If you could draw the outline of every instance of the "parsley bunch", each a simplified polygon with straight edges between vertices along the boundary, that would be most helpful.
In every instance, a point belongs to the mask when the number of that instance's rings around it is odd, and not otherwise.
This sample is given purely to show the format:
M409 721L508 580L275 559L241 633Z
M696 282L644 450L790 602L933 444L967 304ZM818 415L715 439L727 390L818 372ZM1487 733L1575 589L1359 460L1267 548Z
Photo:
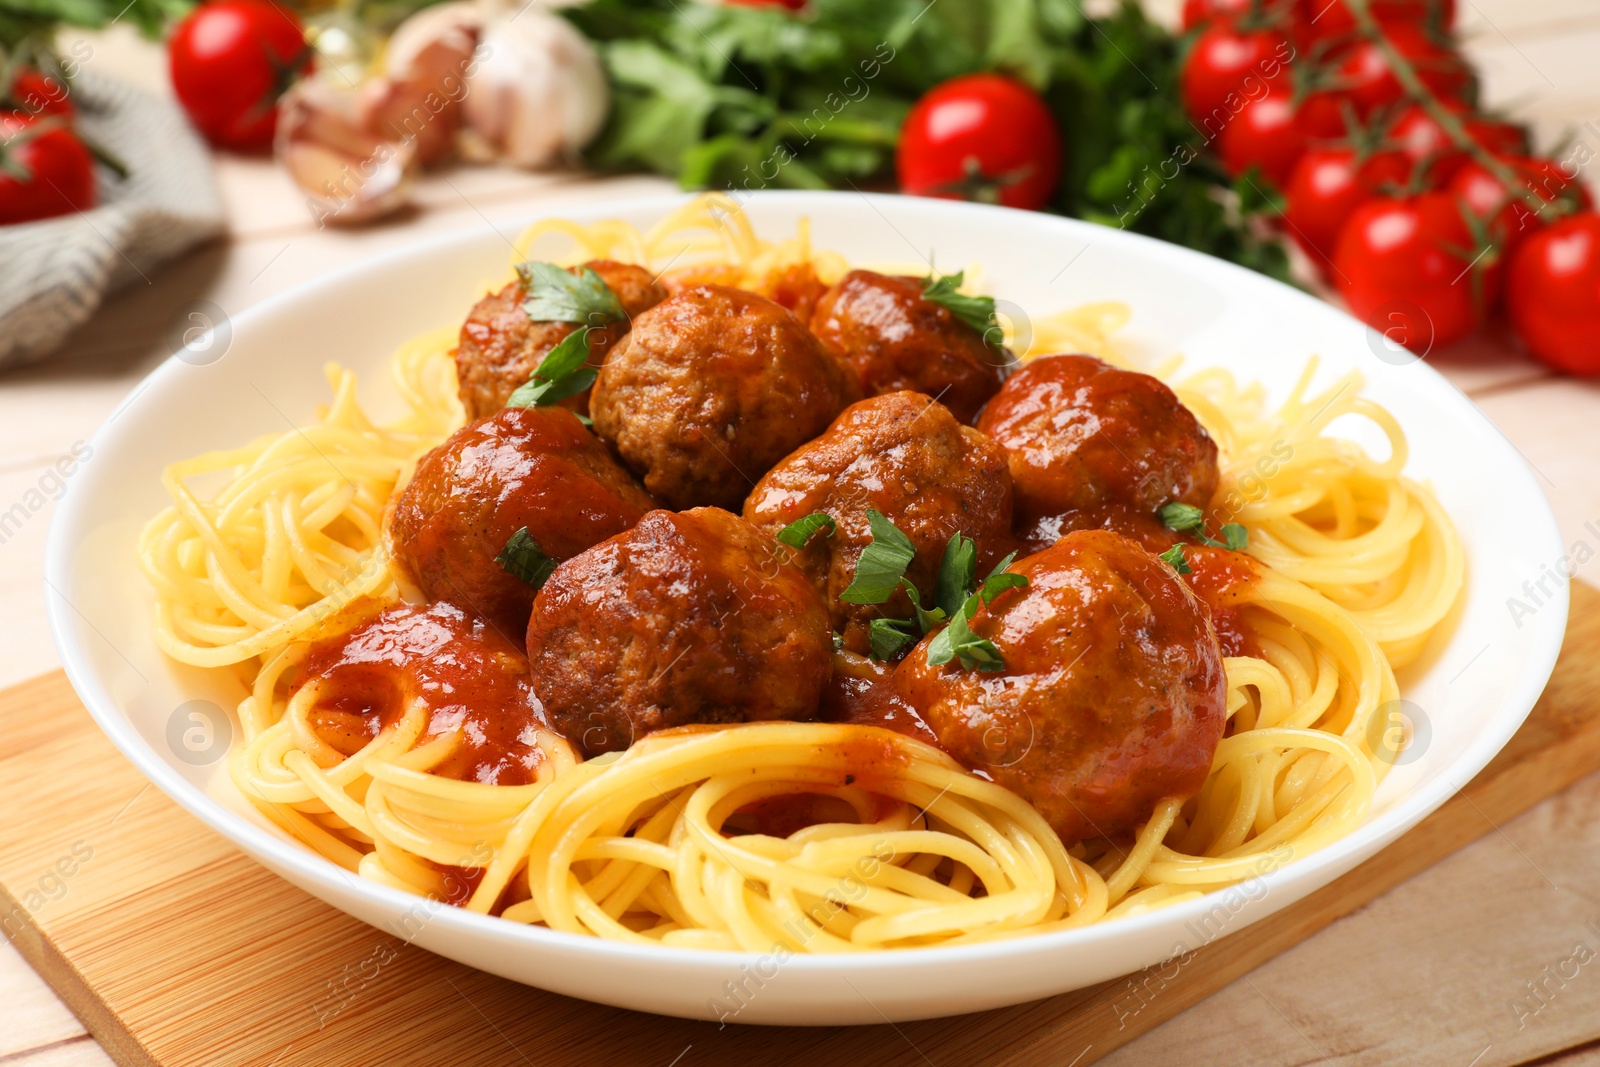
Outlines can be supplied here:
M613 93L613 113L587 158L601 169L653 171L675 177L685 187L745 191L768 188L846 189L890 186L899 127L914 100L944 80L979 71L1007 72L1039 91L1058 121L1066 150L1064 174L1049 209L1199 249L1287 280L1287 259L1280 241L1260 236L1255 221L1278 206L1257 180L1229 178L1184 114L1178 90L1182 40L1151 21L1129 0L1103 16L1088 18L1078 0L812 0L795 16L776 6L711 5L670 0L596 0L561 12L598 45Z

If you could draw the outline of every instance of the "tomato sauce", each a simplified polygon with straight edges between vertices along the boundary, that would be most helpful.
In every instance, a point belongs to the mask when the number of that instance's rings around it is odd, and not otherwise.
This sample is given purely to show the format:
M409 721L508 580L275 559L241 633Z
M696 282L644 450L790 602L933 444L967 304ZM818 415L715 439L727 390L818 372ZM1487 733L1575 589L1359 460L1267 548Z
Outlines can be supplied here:
M419 744L459 730L460 744L432 773L455 779L509 785L530 783L543 757L535 742L536 730L545 725L543 711L529 684L529 669L523 653L489 625L442 601L427 607L406 605L390 608L343 635L314 642L295 681L296 689L315 678L320 684L317 706L309 718L322 740L348 756L404 716L408 700L420 700L428 709L428 726Z
M1249 598L1260 576L1260 565L1243 553L1203 546L1185 545L1185 555L1192 572L1184 578L1193 591L1210 608L1213 624L1224 656L1251 656L1260 654L1242 619L1242 606Z

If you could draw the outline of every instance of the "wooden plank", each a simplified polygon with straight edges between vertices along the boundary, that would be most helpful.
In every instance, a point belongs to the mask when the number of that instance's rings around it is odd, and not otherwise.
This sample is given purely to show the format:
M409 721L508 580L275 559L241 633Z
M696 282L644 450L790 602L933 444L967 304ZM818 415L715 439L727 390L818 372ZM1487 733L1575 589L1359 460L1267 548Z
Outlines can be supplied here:
M0 722L9 744L0 755L0 776L13 785L0 856L0 911L21 952L56 988L120 1064L215 1064L434 1063L445 1048L454 1064L533 1062L554 1066L600 1062L669 1062L692 1046L696 1063L816 1063L868 1056L873 1063L921 1064L925 1049L938 1051L940 1061L985 1064L1089 1063L1171 1017L1600 765L1600 593L1578 584L1563 659L1529 723L1468 789L1385 853L1286 911L1204 947L1186 962L1039 1003L970 1016L885 1027L774 1029L717 1026L623 1012L528 989L433 956L342 915L255 866L152 790L95 729L58 674L0 694Z

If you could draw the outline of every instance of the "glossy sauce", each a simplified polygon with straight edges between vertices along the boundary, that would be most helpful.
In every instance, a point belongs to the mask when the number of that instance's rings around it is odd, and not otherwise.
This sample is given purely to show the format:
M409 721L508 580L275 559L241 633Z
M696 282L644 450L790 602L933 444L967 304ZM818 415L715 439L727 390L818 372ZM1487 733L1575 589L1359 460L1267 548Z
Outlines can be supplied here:
M1242 553L1212 547L1185 545L1185 556L1193 572L1184 578L1195 594L1209 607L1214 627L1224 656L1259 656L1259 649L1243 623L1242 607L1259 579L1259 564Z
M420 699L429 709L429 725L419 744L459 730L462 742L432 773L455 779L507 785L531 782L543 757L535 742L535 730L544 725L542 710L529 684L527 663L521 651L490 627L450 604L439 602L427 607L405 605L387 609L348 633L314 643L301 666L296 688L315 678L321 682L318 705L309 718L323 741L349 756L403 716L408 698Z

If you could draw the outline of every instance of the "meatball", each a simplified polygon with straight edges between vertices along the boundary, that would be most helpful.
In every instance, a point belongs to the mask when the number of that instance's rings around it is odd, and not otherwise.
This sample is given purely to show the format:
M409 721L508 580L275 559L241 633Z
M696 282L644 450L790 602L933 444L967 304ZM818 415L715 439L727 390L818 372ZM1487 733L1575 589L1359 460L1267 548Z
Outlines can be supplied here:
M819 299L811 319L811 328L821 342L851 362L867 396L902 390L921 392L938 398L960 421L971 424L985 402L999 390L1010 355L988 344L982 335L943 306L923 297L923 280L858 270L848 273Z
M512 392L525 383L543 358L581 323L532 321L521 306L529 293L519 279L475 304L461 330L455 356L459 395L469 419L484 417L501 409ZM582 265L593 269L616 295L630 319L594 329L588 334L589 366L599 367L609 349L625 334L633 318L666 298L666 291L644 267L604 260L592 260ZM587 393L570 398L564 404L582 413L587 410Z
M824 434L793 453L770 471L745 501L745 519L772 535L811 512L827 512L837 524L832 536L814 535L794 560L822 594L847 649L864 654L869 650L868 628L873 617L907 617L913 609L903 590L881 605L846 604L837 597L853 581L859 556L872 540L867 510L880 511L910 538L917 552L905 575L931 606L937 571L947 542L958 531L975 541L981 574L1009 550L1013 495L1004 452L978 432L959 423L943 405L920 393L901 391L863 400L846 409Z
M777 556L776 543L735 515L714 507L682 512L652 511L633 528L596 546L557 567L536 598L526 632L535 690L554 726L590 755L624 748L651 731L678 725L812 718L830 672L832 648L826 608L803 574Z
M556 407L515 407L466 425L418 463L414 476L394 502L386 526L391 555L406 576L432 600L444 600L479 614L516 640L524 633L535 590L532 586L503 569L496 559L514 533L525 526L544 554L562 561L635 524L655 503L571 412Z
M1014 374L984 410L976 425L1006 450L1016 495L1017 532L1031 550L1046 547L1063 533L1076 529L1105 528L1126 534L1159 551L1178 538L1160 524L1157 511L1172 500L1206 508L1218 484L1217 448L1208 433L1165 384L1150 375L1119 369L1086 354L1038 358Z
M1017 562L1010 570L1030 578L1029 586L1003 593L969 620L973 633L994 643L1005 663L998 673L963 669L957 659L937 668L927 663L926 638L897 669L894 681L897 693L930 724L942 748L971 769L983 771L1030 802L1069 845L1084 838L1119 834L1148 819L1160 798L1193 796L1205 781L1225 724L1226 684L1220 648L1205 607L1171 568L1134 542L1115 533L1095 530L1071 533L1046 550Z
M594 425L650 490L676 510L708 504L736 510L755 482L789 452L822 432L845 405L858 396L851 371L828 353L788 310L755 293L707 284L677 294L639 317L628 335L608 356L590 397Z

